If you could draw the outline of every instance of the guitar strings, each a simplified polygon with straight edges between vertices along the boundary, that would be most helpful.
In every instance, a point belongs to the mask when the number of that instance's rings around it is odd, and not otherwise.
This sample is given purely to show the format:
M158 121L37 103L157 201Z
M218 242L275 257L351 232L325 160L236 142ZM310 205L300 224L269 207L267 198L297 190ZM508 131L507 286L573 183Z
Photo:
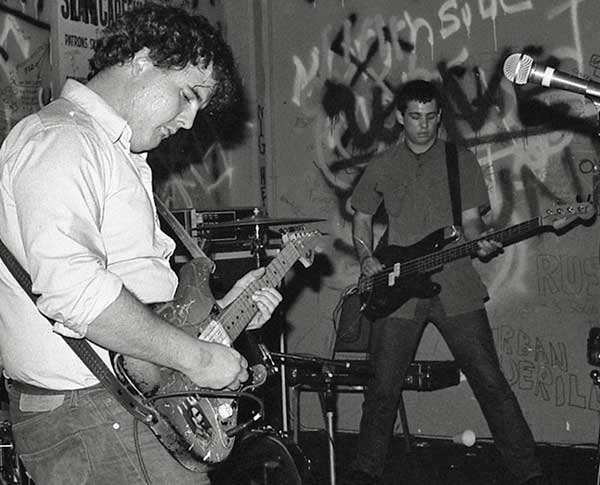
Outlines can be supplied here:
M400 263L400 269L399 276L418 273L427 268L435 268L453 259L471 254L474 248L480 241L487 240L493 240L504 234L507 236L507 240L510 241L510 237L521 236L539 227L541 218L538 217L519 224L495 232L477 239L455 248L450 248L442 250L420 257L414 259L406 263ZM359 282L359 291L363 293L369 290L373 287L384 283L387 285L390 273L394 272L394 267L392 266L370 277L362 278Z

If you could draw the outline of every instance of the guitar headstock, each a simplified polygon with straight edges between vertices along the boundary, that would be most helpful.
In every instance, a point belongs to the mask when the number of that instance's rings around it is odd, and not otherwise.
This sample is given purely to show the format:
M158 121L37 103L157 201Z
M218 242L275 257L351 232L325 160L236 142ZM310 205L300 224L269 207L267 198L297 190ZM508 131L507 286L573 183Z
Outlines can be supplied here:
M551 225L555 230L559 230L567 226L577 220L588 220L594 217L597 211L591 202L576 202L578 203L556 205L551 208L546 209L542 218L544 225Z
M317 230L295 230L282 234L282 240L284 244L293 246L299 254L299 259L306 268L313 264L315 252L319 252L318 244L321 240L322 234Z

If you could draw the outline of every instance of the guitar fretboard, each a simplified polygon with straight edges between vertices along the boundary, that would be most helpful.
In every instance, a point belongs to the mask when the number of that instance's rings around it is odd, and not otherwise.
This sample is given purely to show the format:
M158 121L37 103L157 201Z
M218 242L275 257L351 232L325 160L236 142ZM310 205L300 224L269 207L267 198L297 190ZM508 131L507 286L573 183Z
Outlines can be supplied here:
M369 291L374 285L387 283L390 274L394 273L397 277L404 277L421 273L426 273L443 265L452 261L475 254L479 248L478 243L486 240L500 242L505 246L518 241L529 235L537 232L542 225L542 217L537 217L532 219L486 235L480 238L466 242L462 244L435 252L401 263L399 271L393 266L387 268L381 272L369 278L365 278L359 282L359 292Z
M300 254L293 244L288 243L266 267L264 276L253 282L240 294L238 298L225 309L219 316L219 321L233 342L251 321L258 311L258 308L252 298L253 293L257 290L264 287L269 287L273 288L277 286L288 271L299 258Z

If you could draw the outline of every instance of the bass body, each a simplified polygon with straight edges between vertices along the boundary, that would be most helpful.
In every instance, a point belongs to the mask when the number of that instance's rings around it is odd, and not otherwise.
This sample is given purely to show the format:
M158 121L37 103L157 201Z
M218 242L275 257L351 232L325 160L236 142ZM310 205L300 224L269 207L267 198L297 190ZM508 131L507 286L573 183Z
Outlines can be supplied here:
M368 278L361 277L359 281L359 292L362 303L362 312L365 317L372 321L390 314L413 297L424 298L430 298L436 296L441 290L441 286L430 279L431 274L442 268L428 268L427 273L418 271L401 274L400 270L394 272L394 267L402 268L404 264L441 249L458 238L458 233L442 227L411 246L388 245L378 248L373 255L387 268L392 268L392 271L384 271L374 277Z
M378 248L374 254L384 266L384 270L372 276L359 278L357 290L361 304L361 312L368 319L372 321L390 314L413 297L426 298L433 297L441 291L441 287L430 280L431 274L442 269L444 264L461 258L474 256L479 248L479 242L485 240L498 242L505 246L520 241L537 234L545 229L562 230L578 219L588 220L594 217L596 212L594 206L589 202L582 202L574 205L557 205L546 210L543 215L491 233L477 239L447 246L459 240L461 236L460 230L454 226L438 229L413 245L404 247L391 245Z

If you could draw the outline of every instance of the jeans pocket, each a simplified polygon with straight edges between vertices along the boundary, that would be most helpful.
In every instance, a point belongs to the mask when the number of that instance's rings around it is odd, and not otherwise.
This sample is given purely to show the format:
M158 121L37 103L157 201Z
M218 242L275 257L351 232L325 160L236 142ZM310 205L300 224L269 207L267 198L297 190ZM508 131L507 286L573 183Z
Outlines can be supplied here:
M89 482L92 476L92 470L89 462L87 449L79 434L75 433L58 442L52 446L44 448L18 449L20 457L27 471L32 477L35 483L50 485L84 484ZM29 439L29 443L34 442Z

